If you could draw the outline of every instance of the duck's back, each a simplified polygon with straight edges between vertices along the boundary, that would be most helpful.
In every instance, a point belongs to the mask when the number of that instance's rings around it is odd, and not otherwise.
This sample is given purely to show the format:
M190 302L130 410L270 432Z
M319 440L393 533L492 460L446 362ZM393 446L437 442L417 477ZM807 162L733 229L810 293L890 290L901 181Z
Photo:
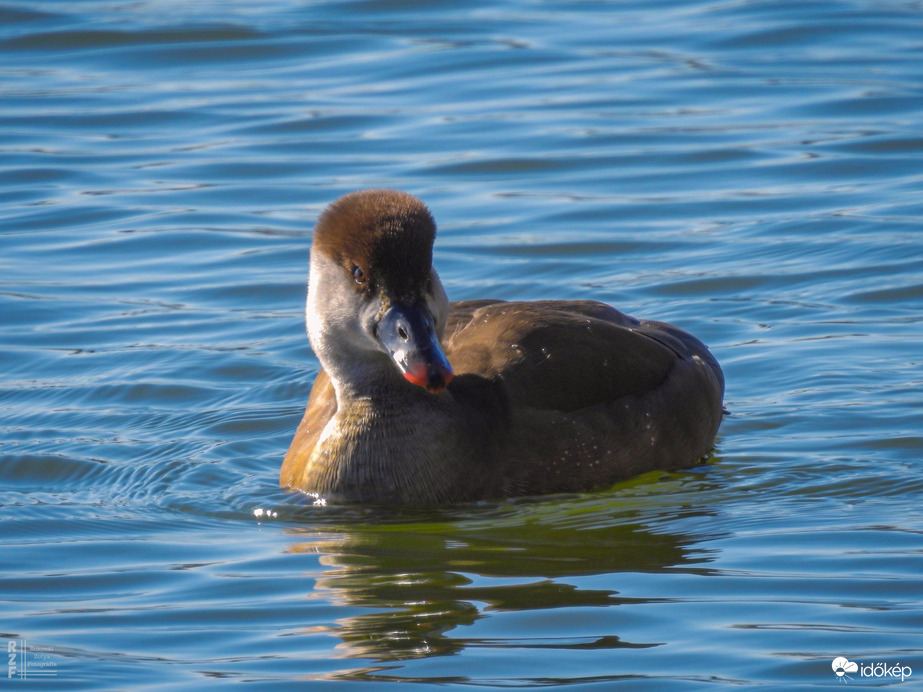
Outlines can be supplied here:
M542 301L526 302L472 301L453 304L444 340L446 352L458 376L470 374L501 383L508 402L509 422L498 478L506 495L581 490L604 485L649 470L692 466L711 449L722 415L723 377L719 365L699 340L668 324L636 320L607 305L593 301Z

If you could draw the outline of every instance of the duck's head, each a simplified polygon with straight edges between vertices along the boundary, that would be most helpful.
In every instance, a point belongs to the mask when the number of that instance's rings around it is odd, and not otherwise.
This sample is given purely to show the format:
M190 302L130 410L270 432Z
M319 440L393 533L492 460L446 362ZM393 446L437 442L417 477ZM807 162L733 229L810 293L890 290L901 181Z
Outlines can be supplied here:
M443 391L454 375L440 344L448 312L448 300L432 264L432 249L436 231L432 217L423 203L411 195L393 190L366 190L345 195L331 204L321 215L315 228L311 254L306 320L311 345L336 385L356 391L375 386L398 372L407 381L435 394Z

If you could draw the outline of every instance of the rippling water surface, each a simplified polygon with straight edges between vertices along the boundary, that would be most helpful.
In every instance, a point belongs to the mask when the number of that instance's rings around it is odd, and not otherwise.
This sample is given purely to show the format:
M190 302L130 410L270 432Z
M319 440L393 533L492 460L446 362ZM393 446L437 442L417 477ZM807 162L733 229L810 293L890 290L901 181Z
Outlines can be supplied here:
M752 686L781 690L836 685L832 659L912 668L911 679L850 673L852 684L915 686L923 675L923 471L923 4L909 1L545 2L52 1L0 1L0 592L0 630L13 652L8 673L30 686L69 689L299 688L348 680L357 689L387 681L426 683L444 689L531 687L675 690ZM344 192L372 186L401 187L424 198L441 224L435 259L452 298L597 298L641 316L671 321L704 338L726 369L728 409L713 462L688 472L647 475L604 492L413 511L312 505L277 488L278 470L318 366L304 337L302 310L310 233L320 208Z

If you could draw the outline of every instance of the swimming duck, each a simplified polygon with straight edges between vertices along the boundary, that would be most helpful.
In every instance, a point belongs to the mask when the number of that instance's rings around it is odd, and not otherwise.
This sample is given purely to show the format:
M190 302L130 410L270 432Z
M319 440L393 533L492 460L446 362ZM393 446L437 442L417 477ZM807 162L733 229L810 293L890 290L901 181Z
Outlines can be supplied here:
M605 304L589 300L510 302L487 299L450 303L431 261L436 226L425 204L410 194L393 190L366 190L344 195L324 210L316 225L311 251L306 316L308 337L322 367L312 387L306 410L282 465L280 485L318 495L331 502L429 504L596 489L645 471L693 466L711 450L722 415L723 375L717 362L700 340L669 324L635 319Z

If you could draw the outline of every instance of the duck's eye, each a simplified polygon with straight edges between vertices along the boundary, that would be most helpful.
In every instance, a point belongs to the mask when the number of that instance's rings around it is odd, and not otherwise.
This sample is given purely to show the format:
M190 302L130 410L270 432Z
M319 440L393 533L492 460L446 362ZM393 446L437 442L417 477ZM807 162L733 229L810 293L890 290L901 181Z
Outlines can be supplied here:
M360 284L366 284L368 281L368 276L362 268L358 266L354 266L353 271L353 276L356 282Z

